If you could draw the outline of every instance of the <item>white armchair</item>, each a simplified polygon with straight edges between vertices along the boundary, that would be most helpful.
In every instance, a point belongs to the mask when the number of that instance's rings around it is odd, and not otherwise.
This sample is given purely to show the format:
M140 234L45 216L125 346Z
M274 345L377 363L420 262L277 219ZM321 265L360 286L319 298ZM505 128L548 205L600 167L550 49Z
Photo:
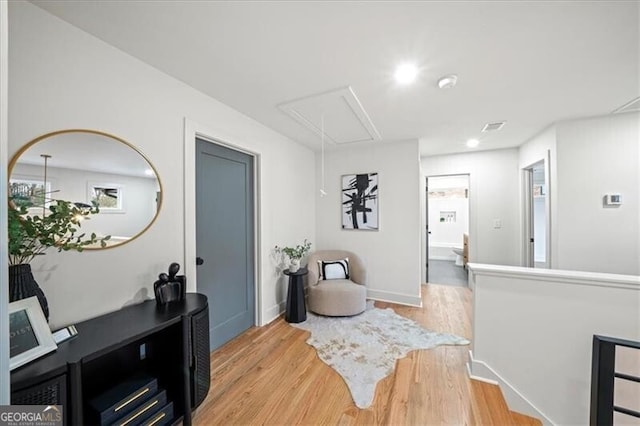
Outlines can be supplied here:
M308 259L308 300L309 310L318 314L328 316L350 316L359 314L366 309L366 271L360 258L352 252L341 250L327 250L325 251L318 251L310 255ZM339 260L349 258L349 279L342 279L320 280L320 270L317 261L330 261Z

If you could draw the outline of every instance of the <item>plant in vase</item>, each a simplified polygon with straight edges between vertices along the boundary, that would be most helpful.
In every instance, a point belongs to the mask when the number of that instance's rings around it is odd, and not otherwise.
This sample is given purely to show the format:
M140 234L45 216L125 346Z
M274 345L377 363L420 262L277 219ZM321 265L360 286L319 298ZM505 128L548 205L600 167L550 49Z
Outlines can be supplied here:
M296 272L299 268L301 259L309 252L312 244L305 239L302 244L295 247L283 247L275 246L275 252L280 255L288 257L289 263L289 272Z
M8 248L9 270L9 294L11 302L33 296L37 296L47 320L49 315L46 297L34 279L31 270L31 263L36 256L45 255L48 248L53 247L60 251L75 251L82 252L86 246L98 244L103 248L110 236L99 238L94 232L88 236L84 233L80 233L81 222L100 212L97 205L86 207L62 200L50 200L43 216L31 215L25 205L18 207L10 199L8 211Z

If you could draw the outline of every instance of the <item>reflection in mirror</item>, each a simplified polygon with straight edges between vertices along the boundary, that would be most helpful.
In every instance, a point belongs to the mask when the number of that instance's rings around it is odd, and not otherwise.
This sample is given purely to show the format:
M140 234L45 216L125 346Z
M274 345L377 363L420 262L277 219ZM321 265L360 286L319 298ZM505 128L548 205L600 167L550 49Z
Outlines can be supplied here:
M16 205L24 205L29 208L30 215L40 215L46 210L46 199L60 199L72 202L79 206L89 206L96 202L99 207L99 213L82 222L81 231L89 234L94 232L100 237L110 235L106 248L125 243L137 237L150 227L158 214L161 204L161 184L154 167L139 151L126 141L108 134L91 130L65 130L44 135L29 143L16 154L9 165L9 193ZM101 248L97 245L89 248Z

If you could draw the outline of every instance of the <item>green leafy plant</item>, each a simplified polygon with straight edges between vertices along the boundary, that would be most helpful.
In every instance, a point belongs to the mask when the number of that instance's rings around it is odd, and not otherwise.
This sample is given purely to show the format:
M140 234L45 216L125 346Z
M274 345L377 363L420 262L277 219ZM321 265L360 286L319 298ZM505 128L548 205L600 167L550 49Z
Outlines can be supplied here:
M79 233L82 221L90 219L91 215L99 213L99 209L96 204L87 207L77 205L68 201L60 200L51 200L44 216L30 215L26 206L17 207L11 200L8 212L8 240L9 264L13 265L29 263L38 255L44 255L46 250L51 247L57 248L58 252L71 250L81 252L87 246L99 243L101 247L105 247L110 236L99 238L94 232L88 236L84 233Z
M286 255L290 259L300 259L306 255L310 250L312 244L305 239L302 245L298 245L295 247L283 247L275 246L275 252L282 255L282 254Z

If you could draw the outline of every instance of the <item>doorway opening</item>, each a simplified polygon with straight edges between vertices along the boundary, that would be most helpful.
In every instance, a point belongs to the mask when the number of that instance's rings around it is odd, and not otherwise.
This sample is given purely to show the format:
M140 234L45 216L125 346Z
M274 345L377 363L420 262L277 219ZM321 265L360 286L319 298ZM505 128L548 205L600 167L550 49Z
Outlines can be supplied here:
M426 281L429 283L459 286L468 286L468 276L465 265L468 261L469 205L469 174L453 175L429 176L426 183L426 220L427 224L426 231L427 252L426 259Z
M526 267L541 268L550 268L549 245L549 197L548 170L543 159L522 170L523 172L523 177L525 200L525 236L524 261Z

